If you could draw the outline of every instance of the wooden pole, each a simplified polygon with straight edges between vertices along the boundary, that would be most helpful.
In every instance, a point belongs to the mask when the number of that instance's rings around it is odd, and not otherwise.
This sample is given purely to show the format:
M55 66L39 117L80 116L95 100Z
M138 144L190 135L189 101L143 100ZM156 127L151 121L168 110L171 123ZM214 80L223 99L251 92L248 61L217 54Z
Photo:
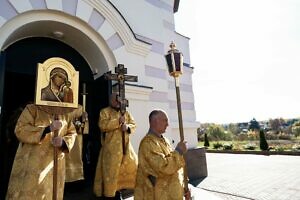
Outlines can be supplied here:
M175 77L175 81L176 95L177 103L178 117L179 127L180 137L180 141L184 141L183 123L182 118L181 100L180 96L179 81L179 77Z
M179 77L175 76L177 77L174 77L175 81L176 95L177 102L178 118L179 124L180 140L181 142L184 141L183 123L182 118L181 100L180 96L179 81ZM184 188L187 193L188 190L188 180L187 171L187 167L185 164L184 169ZM183 157L184 155L184 159L186 162L186 155L184 152Z
M57 200L57 183L58 167L58 148L54 146L53 148L54 150L54 156L53 160L54 158L53 167L53 194L52 198L53 200ZM58 135L58 130L55 130L54 133L54 137L57 137ZM57 120L58 118L58 117L55 113L54 120Z

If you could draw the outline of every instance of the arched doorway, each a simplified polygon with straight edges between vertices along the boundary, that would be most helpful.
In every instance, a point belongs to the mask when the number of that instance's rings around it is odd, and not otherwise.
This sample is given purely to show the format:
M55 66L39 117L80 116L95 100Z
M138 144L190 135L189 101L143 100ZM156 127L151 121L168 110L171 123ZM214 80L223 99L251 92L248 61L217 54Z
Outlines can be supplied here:
M89 155L84 157L86 182L91 182L94 176L94 170L96 166L100 144L98 138L100 134L97 125L99 110L108 105L108 97L111 87L109 82L102 77L94 80L94 75L86 60L74 49L64 43L57 40L43 37L33 37L20 40L12 44L8 47L1 54L3 62L1 62L0 71L1 71L0 82L4 84L0 86L2 103L0 123L1 127L0 132L1 160L4 161L0 163L1 173L1 192L0 199L4 199L9 178L11 168L18 143L14 135L14 126L17 118L20 113L20 107L24 107L29 102L33 102L34 98L37 64L42 63L47 59L51 57L60 57L69 61L79 73L79 85L86 83L87 92L88 92L86 109L89 114L90 126L90 133L84 140L84 155ZM81 96L79 96L79 103L83 102ZM79 93L80 95L83 87L79 87Z

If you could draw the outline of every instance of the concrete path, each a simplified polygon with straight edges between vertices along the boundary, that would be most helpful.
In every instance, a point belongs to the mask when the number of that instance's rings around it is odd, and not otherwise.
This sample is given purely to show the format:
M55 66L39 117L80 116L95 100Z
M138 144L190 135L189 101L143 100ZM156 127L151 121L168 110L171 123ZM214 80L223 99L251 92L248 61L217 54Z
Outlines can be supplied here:
M190 191L191 189L192 200L223 200L221 199L223 198L219 197L213 193L193 186L194 185L189 185ZM128 198L125 199L127 200L134 200L134 198L132 197Z
M206 153L206 158L208 170L208 176L202 180L193 181L190 187L192 192L193 200L300 200L300 156L274 155L267 156L261 155L237 154L211 153ZM78 189L73 193L65 193L65 197L64 200L83 200L94 199L91 188L82 188L83 190ZM125 200L133 200L133 196L129 198Z
M234 154L230 154L206 153L208 172L208 177L201 181L194 183L197 187L223 199L228 200L248 200L246 199L255 200L300 200L300 156L272 155L268 156L260 155ZM199 198L199 200L206 200L206 198Z

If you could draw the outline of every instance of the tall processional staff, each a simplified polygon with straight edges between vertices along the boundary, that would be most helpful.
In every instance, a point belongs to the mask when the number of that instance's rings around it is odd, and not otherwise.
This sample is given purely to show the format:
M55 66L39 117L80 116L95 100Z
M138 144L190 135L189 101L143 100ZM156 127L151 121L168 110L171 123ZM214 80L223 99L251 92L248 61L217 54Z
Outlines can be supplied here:
M74 126L67 114L71 112L78 106L78 82L79 74L69 62L61 58L55 57L47 59L43 64L38 64L37 73L36 92L34 104L28 104L20 115L16 125L15 132L20 144L16 154L9 183L6 199L12 200L23 199L43 199L46 197L54 200L63 199L65 176L65 153L68 153L72 148L77 134Z

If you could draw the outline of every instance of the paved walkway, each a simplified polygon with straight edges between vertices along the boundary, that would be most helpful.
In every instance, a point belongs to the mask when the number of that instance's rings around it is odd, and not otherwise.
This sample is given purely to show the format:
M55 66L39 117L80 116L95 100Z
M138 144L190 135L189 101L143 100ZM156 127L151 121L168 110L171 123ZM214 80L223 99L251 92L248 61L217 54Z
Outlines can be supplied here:
M85 189L71 192L65 192L65 195L64 200L95 200L97 199L92 193L89 188L85 188ZM191 188L192 197L193 195L193 200L221 200L223 199L219 197L213 193L193 186L194 185L189 185L190 190ZM134 200L133 196L132 195L129 197L124 199L127 200ZM99 197L98 199L100 199Z
M208 176L202 180L194 181L193 185L197 187L190 186L194 200L300 200L300 156L274 155L267 156L261 155L237 154L211 153L206 153L206 157L208 170ZM92 191L89 189L84 189L86 192L78 191L74 193L67 193L64 200L75 200L92 199ZM128 200L133 200L133 197L125 199Z
M230 154L206 153L206 157L208 169L208 177L201 181L195 183L197 187L225 200L248 200L246 199L255 200L300 200L300 156L274 155L266 156L262 155ZM199 198L199 200L206 200L206 198Z
M219 197L213 193L193 186L194 185L189 185L189 187L191 191L192 199L195 200L223 200L221 199L223 198ZM128 198L125 199L127 200L134 200L134 198L132 197Z

